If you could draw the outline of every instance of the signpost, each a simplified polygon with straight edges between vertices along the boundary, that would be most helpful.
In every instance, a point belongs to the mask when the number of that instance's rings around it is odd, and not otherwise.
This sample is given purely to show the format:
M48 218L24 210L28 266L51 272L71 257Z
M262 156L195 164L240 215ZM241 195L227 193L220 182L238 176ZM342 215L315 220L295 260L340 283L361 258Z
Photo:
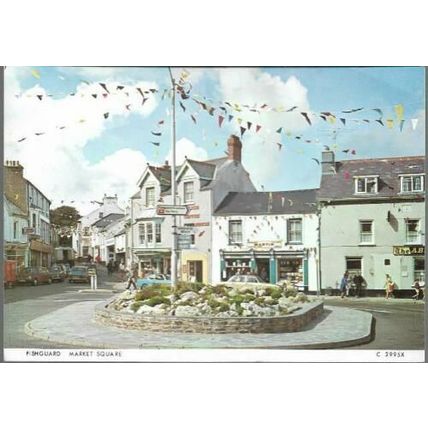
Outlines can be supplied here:
M180 235L191 235L195 233L194 229L193 227L185 226L183 227L176 227L177 234Z
M186 235L183 234L179 235L178 236L178 249L182 250L184 249L188 249L190 248L192 239L190 234Z
M157 205L156 207L156 211L157 215L174 215L172 216L181 215L186 215L188 212L188 207L185 205Z

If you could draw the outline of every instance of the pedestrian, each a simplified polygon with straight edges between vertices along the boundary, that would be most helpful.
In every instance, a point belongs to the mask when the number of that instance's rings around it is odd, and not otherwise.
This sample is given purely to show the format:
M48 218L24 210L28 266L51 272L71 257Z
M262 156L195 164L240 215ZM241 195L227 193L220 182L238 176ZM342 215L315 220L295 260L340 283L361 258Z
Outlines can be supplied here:
M390 296L395 297L394 294L395 284L389 274L386 274L385 290L386 294L384 298L389 299Z
M131 284L136 291L137 289L136 280L138 276L138 274L136 270L130 270L128 273L128 280L126 289L129 290L130 290Z
M423 293L421 285L421 283L419 280L415 280L415 281L412 286L415 290L415 294L411 297L415 300L418 300L422 298L423 297Z
M125 270L125 266L122 260L119 265L119 267L120 277L123 282L124 279Z
M108 276L109 275L111 275L113 270L113 264L111 259L110 259L107 265Z
M357 272L353 279L353 282L355 286L355 297L359 298L360 296L361 298L361 293L363 284L366 283L360 272Z
M347 289L348 283L348 276L349 278L348 271L347 271L346 270L341 280L340 285L341 298L343 299L345 297Z

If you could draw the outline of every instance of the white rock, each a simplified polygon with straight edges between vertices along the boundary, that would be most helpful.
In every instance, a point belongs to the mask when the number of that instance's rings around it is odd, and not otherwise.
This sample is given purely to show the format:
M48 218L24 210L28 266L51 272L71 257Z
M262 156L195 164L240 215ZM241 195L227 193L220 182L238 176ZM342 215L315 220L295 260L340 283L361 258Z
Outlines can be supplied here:
M183 316L181 317L190 316L188 317L196 316L200 314L200 310L196 307L192 306L178 306L175 310L175 316Z
M278 304L280 308L288 308L292 304L289 298L283 297L282 297L278 299Z
M179 300L183 302L192 301L198 299L199 297L198 293L192 291L188 291L180 295L180 299Z

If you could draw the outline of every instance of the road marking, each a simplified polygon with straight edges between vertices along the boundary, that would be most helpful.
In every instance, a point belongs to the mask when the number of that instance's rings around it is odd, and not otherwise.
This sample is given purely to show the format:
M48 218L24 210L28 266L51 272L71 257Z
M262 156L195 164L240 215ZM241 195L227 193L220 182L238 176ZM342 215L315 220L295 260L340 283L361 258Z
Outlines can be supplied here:
M365 309L361 308L361 310L371 312L383 313L387 313L391 314L393 312L391 311L381 310L369 309Z

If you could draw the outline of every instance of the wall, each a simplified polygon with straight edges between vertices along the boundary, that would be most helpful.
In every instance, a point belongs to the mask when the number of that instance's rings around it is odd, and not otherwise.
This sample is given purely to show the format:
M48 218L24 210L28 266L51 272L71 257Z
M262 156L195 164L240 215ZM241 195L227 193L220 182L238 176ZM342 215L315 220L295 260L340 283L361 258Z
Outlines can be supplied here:
M3 237L4 241L27 243L27 235L22 234L22 229L28 226L28 222L27 218L23 218L21 213L19 216L20 210L21 209L13 207L15 206L4 197L4 216ZM17 222L17 233L16 238L14 238L14 222Z
M421 230L425 231L425 221L424 217L425 203L421 202L337 205L323 207L321 213L321 242L322 288L335 287L336 282L339 282L346 268L346 257L362 257L362 276L366 279L369 289L383 289L385 284L385 274L390 273L400 289L409 289L413 282L413 256L392 256L393 245L406 245L406 237L405 218L421 219ZM360 237L359 220L374 220L374 245L360 245ZM391 266L384 265L384 259L390 259ZM388 210L391 214L391 222L387 221ZM421 245L425 237L421 235Z

